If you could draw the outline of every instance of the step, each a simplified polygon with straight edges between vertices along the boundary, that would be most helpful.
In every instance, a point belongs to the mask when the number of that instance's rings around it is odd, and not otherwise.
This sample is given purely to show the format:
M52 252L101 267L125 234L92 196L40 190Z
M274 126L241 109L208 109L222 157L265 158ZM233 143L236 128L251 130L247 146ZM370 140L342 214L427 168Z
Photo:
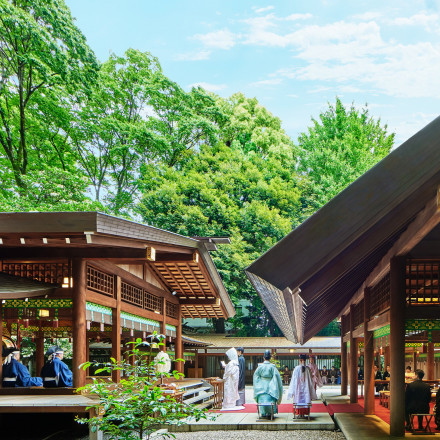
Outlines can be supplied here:
M195 405L197 409L201 409L199 410L205 409L209 409L213 406L214 402L214 400L212 399L206 401Z
M198 393L210 390L211 388L209 385L208 386L204 386L194 389L188 389L183 395L184 399L187 396L197 393Z
M210 393L202 393L197 396L194 397L189 399L185 399L184 402L184 403L189 404L193 404L193 403L207 400L214 396L214 393L212 392L208 392Z

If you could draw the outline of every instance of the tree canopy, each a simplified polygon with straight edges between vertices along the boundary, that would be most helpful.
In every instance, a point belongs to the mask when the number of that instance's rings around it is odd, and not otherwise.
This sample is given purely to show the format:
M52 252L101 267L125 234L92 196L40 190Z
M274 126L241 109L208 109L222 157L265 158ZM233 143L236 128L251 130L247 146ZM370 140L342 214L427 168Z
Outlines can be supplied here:
M367 108L346 107L338 97L294 142L282 128L282 122L254 98L238 93L224 99L199 87L186 90L165 75L157 58L147 52L129 49L122 55L111 54L106 62L99 63L63 0L0 0L0 179L0 210L5 211L21 210L60 211L98 209L116 215L139 219L156 226L189 236L228 235L231 245L222 245L212 254L227 290L236 305L241 299L250 301L249 315L240 313L231 322L239 335L278 335L280 331L244 275L244 269L306 218L386 155L393 146L394 135L387 132L387 127L370 115Z

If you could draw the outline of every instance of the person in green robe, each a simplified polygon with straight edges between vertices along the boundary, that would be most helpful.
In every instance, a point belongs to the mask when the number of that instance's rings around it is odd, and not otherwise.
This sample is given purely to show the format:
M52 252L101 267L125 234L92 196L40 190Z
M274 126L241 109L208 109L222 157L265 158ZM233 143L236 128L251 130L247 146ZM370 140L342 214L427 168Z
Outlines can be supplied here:
M264 362L260 364L254 373L253 380L254 399L260 404L266 404L275 403L274 413L278 413L277 405L281 403L283 391L283 387L281 377L275 365L270 363L271 355L271 350L266 350L264 354ZM259 408L261 416L270 418L271 412L270 406L263 406Z

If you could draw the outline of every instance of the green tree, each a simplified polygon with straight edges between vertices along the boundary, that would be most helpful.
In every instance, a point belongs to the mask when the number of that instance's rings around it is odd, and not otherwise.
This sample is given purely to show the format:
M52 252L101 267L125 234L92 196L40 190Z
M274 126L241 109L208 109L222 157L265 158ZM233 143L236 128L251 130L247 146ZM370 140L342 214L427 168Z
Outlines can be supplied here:
M84 36L74 23L69 10L62 0L35 0L31 2L23 0L0 0L0 51L1 71L0 94L0 163L4 179L1 194L4 198L25 196L30 182L38 182L43 172L45 180L49 180L54 169L63 171L63 176L57 183L62 184L66 178L74 177L77 172L67 139L70 126L70 108L78 104L78 100L95 77L98 65L93 53L87 45ZM80 198L82 189L80 184L77 193Z
M319 120L312 119L312 126L298 137L299 157L299 164L298 171L307 176L309 184L305 188L303 202L302 219L306 218L326 203L390 152L394 141L394 134L388 134L386 125L382 125L380 120L374 120L366 107L359 110L353 105L349 108L345 107L338 97L334 107L329 103L329 108L324 112L320 114Z
M158 353L153 353L151 343L157 339L161 342L165 337L154 332L149 338L150 342L142 342L141 338L135 341L129 353L130 360L134 360L134 366L129 362L118 363L112 358L110 363L101 365L89 361L82 366L86 369L95 366L101 366L94 374L104 372L110 375L114 371L124 371L127 378L123 378L116 384L96 377L92 383L81 388L81 392L85 392L97 397L100 401L94 406L98 414L101 407L105 412L105 417L94 417L90 419L77 419L79 423L89 424L93 431L99 429L111 439L139 440L150 439L153 433L163 426L185 424L188 417L198 420L215 418L203 410L198 409L194 406L179 402L165 394L164 389L160 387L160 379L163 377L179 379L183 375L175 371L171 373L166 372L160 373L167 362L152 357ZM163 433L160 437L174 437L173 434ZM163 341L157 345L164 345Z
M194 236L226 235L231 237L231 244L221 246L212 255L228 292L235 304L241 299L251 299L250 316L241 316L233 322L239 335L253 335L279 334L279 330L258 296L246 278L243 269L296 226L301 193L295 170L293 157L270 153L264 158L253 151L245 152L240 143L234 141L230 148L221 142L213 147L201 146L199 154L193 156L179 169L164 167L150 167L143 183L143 195L137 210L145 222L183 235Z
M265 107L260 104L256 98L247 98L243 93L236 93L228 99L218 98L217 102L220 108L226 117L221 126L221 138L227 145L231 145L233 141L238 141L241 145L245 152L252 151L264 156L270 153L282 153L290 155L293 145L291 138L285 133L281 126L281 120L268 111Z

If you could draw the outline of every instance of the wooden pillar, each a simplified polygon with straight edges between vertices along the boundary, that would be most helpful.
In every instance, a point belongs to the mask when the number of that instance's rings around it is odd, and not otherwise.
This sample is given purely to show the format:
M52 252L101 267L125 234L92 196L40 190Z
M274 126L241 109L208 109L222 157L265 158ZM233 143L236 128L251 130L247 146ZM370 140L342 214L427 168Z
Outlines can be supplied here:
M347 395L348 376L347 353L347 343L343 341L344 335L342 330L341 335L341 394L343 395ZM342 322L342 324L345 324L346 317L342 316L341 318ZM344 329L346 325L342 325L341 328Z
M86 335L86 342L85 340L86 346L86 359L88 363L90 359L90 350L89 346L90 340L88 335Z
M121 298L121 279L118 275L116 278L116 307L112 309L112 356L119 364L121 360ZM117 370L112 372L112 378L113 382L120 382L121 376L121 370Z
M136 357L132 355L133 356L129 356L129 361L130 365L134 367L135 366L136 358ZM129 349L128 347L129 352L132 352L136 345L137 344L129 344ZM136 340L137 339L133 337L132 339L131 337L131 342L135 342Z
M3 349L3 304L1 298L0 301L0 340L1 344L0 348ZM1 357L1 353L0 356L0 379L2 378L2 372L3 360ZM2 380L0 380L0 384L0 388L2 388Z
M160 350L166 352L166 299L163 299L163 318L161 322L160 323L160 331L164 338L162 341L164 345L162 346L160 346Z
M433 380L435 379L434 374L435 363L434 354L434 343L430 342L428 342L427 347L427 379L429 380Z
M195 353L195 378L198 378L199 376L199 371L198 373L199 365L199 358L198 351L196 348Z
M179 303L178 310L178 324L176 328L175 353L176 359L183 359L183 352L182 329L182 323L181 306ZM183 373L184 371L184 361L180 361L176 363L176 369L179 373Z
M370 307L370 289L364 289L364 415L375 415L375 404L374 381L374 356L373 333L372 331L368 331L368 322L370 317L369 313Z
M391 368L390 389L392 398L390 400L390 435L398 437L405 435L405 372L404 368L405 356L405 320L406 298L406 262L404 257L393 257L390 263L390 335L391 357Z
M358 376L357 372L358 360L358 343L357 339L353 337L354 325L354 305L351 305L350 310L350 403L357 403L358 399Z
M42 332L38 332L38 334L35 341L36 343L36 375L40 377L41 370L44 365L44 335Z
M72 358L73 382L73 387L78 387L85 386L86 382L86 372L79 366L86 361L86 279L86 262L84 259L74 258L72 262L73 290L72 327L73 343L72 347L73 351Z
M414 350L413 354L412 369L414 373L417 368L417 351L415 347Z

